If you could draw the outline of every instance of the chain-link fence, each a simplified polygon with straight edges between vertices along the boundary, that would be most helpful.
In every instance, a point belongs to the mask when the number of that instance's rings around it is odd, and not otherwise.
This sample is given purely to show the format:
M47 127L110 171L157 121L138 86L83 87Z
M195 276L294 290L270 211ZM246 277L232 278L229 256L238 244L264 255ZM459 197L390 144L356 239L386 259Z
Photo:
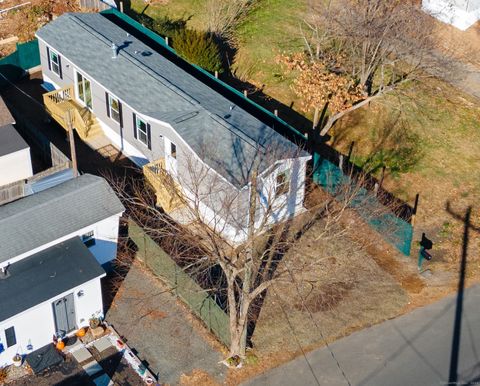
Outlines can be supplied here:
M355 197L350 201L350 205L360 216L365 221L383 237L388 242L398 249L404 255L410 255L411 246L413 234L413 228L411 223L401 218L390 209L382 204L378 199L373 192L361 187L357 187L354 193ZM340 167L317 154L314 160L315 161L313 177L314 182L334 196L341 195L346 186L351 186L355 184L350 175L344 173Z
M228 315L221 309L210 295L203 289L159 246L134 221L129 220L129 235L137 247L136 257L145 263L152 272L159 277L171 287L176 295L193 311L195 315L203 321L206 326L222 343L228 347L230 342L229 321Z

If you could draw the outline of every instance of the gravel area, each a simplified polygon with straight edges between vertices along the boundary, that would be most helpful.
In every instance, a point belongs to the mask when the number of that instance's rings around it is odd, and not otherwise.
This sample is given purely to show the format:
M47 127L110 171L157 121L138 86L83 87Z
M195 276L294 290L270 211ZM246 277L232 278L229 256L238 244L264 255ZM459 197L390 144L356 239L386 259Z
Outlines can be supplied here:
M219 382L223 382L226 370L224 366L218 363L223 359L222 354L213 348L192 324L185 312L171 293L161 282L143 269L138 263L134 263L122 284L106 316L107 321L123 336L130 347L138 352L138 357L147 364L150 370L158 376L159 383L177 384L182 374L187 374L196 369L202 369Z

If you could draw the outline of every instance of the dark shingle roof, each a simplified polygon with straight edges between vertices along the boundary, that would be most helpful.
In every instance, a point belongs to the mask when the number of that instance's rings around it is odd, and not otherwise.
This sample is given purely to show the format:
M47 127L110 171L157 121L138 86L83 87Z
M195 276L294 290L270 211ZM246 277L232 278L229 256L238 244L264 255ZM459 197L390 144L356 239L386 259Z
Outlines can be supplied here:
M123 212L124 208L120 201L106 181L101 177L86 174L40 192L0 207L0 263L45 244L56 240L111 216Z
M9 124L4 126L0 126L0 157L4 155L10 154L21 150L29 148L29 146L22 137L11 124Z
M122 100L140 113L170 123L180 135L204 161L237 187L243 187L248 181L253 162L258 162L260 157L261 172L276 160L292 157L297 151L297 147L270 127L227 98L181 68L100 14L64 14L38 31L37 36L42 39ZM112 59L112 41L120 48L117 59ZM276 149L278 157L273 157L267 148Z
M51 247L11 265L7 268L8 276L0 279L0 322L52 298L66 291L105 274L99 263L80 239L76 237Z

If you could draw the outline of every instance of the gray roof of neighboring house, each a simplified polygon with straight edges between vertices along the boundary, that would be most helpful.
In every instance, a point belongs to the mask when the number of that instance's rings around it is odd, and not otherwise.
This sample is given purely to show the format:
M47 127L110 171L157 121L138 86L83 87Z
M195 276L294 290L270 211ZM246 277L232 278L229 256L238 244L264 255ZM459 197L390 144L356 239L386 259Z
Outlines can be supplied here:
M124 212L124 207L109 185L103 178L87 174L78 177L11 203L0 206L0 263L53 241L114 215Z
M15 120L11 114L9 110L5 104L1 96L0 97L0 127L6 125L15 123Z
M93 279L103 276L105 272L92 254L79 238L75 237L44 250L7 267L7 278L0 277L0 322L27 310L60 294L83 284Z
M25 149L29 149L29 146L22 137L11 124L9 124L4 126L0 126L0 157L9 154Z
M264 170L277 160L298 156L297 146L243 109L234 105L231 101L134 37L128 34L121 28L100 14L91 14L72 13L63 15L37 31L37 36L46 42L115 95L140 113L169 123L204 161L237 187L243 187L248 181L253 162L260 162L260 171ZM112 41L120 48L116 59L112 59ZM272 157L272 149L278 155ZM306 152L301 156L309 156Z

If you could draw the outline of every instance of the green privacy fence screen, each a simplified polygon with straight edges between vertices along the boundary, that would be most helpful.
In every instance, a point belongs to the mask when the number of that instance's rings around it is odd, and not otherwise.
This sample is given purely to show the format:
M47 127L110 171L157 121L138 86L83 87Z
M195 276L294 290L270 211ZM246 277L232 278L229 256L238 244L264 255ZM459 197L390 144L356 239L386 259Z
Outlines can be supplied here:
M27 70L40 65L40 57L38 45L38 41L36 39L25 43L17 43L15 52L1 59L0 60L0 73L4 76L0 76L0 86L4 86L8 84L8 81L13 82L21 78Z
M355 209L360 216L387 241L394 246L405 255L410 255L411 245L413 234L413 228L411 224L398 216L379 202L377 198L373 193L362 187L355 190L349 206ZM344 174L340 168L331 162L321 157L318 153L314 153L314 171L313 178L315 183L319 185L329 193L340 199L343 194L348 191L348 187L354 184L350 176Z
M171 287L179 298L190 307L197 317L201 319L207 327L222 343L228 347L230 343L229 320L228 316L206 292L160 247L146 234L142 228L137 225L134 221L129 220L129 235L138 248L136 257L143 261L152 271L155 275L159 277Z

